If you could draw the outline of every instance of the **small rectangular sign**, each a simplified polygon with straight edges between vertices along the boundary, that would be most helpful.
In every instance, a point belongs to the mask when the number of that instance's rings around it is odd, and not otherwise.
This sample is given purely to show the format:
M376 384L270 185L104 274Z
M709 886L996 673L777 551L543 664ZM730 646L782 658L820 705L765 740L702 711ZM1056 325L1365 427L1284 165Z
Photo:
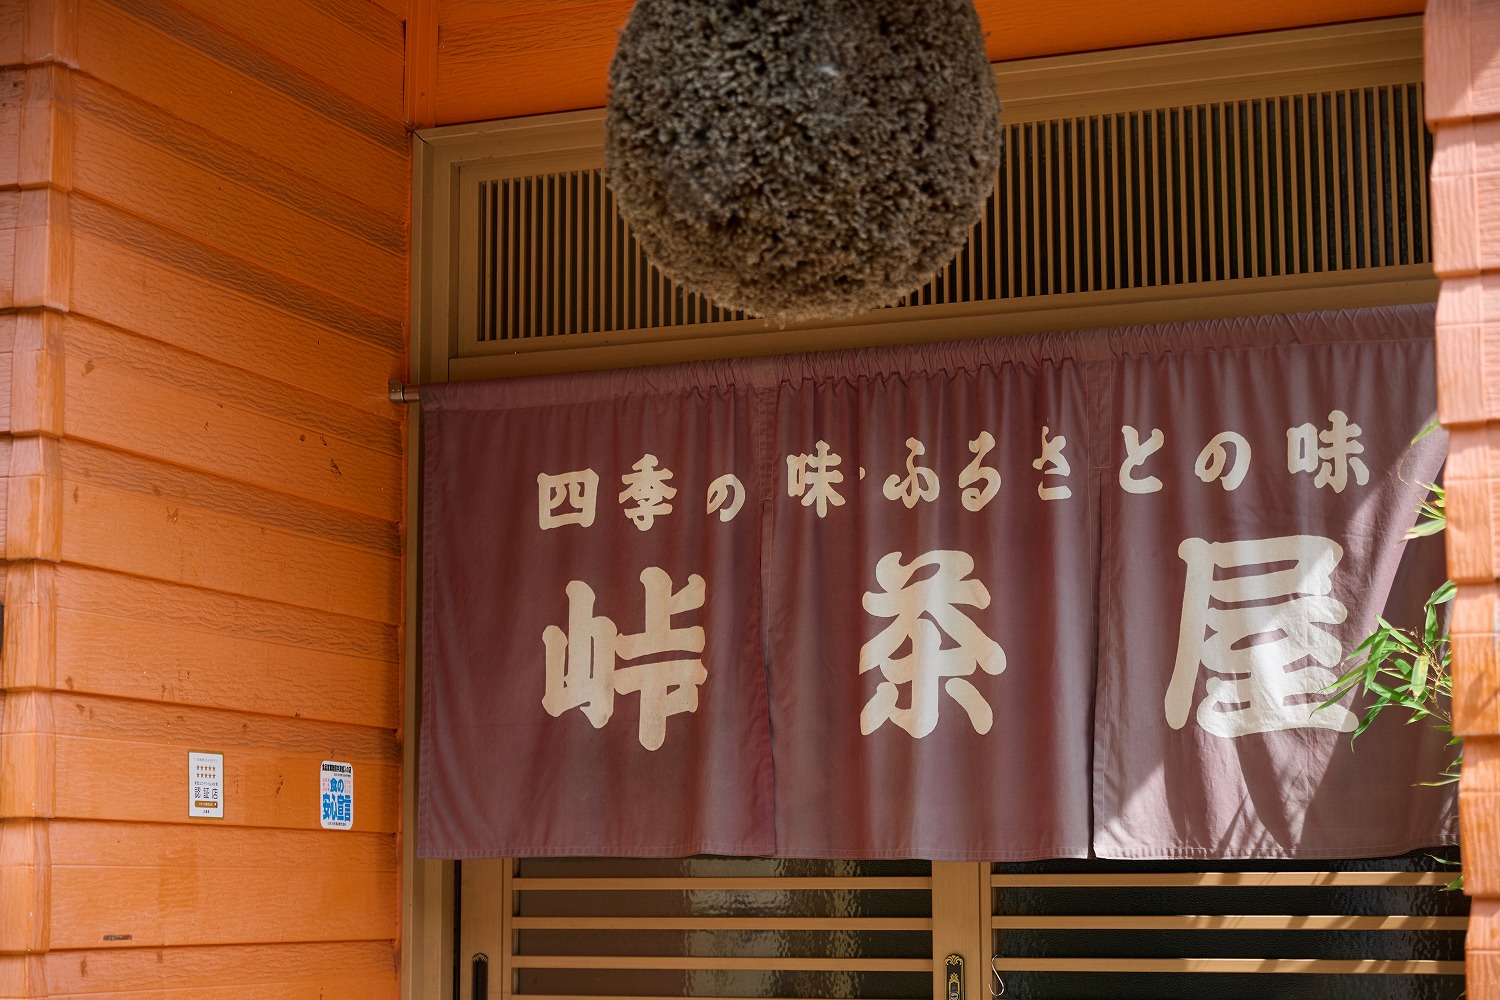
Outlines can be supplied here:
M353 824L353 764L343 762L323 761L321 765L321 795L320 824L325 829L351 829Z
M189 754L190 818L223 818L223 754L194 752Z

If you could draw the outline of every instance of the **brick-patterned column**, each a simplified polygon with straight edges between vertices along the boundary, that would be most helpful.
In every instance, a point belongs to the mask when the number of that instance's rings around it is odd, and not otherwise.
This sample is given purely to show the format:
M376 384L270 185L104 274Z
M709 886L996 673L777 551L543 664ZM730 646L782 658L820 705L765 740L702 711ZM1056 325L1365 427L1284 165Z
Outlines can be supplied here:
M1500 1000L1500 583L1500 553L1495 522L1500 503L1500 6L1489 0L1429 0L1425 20L1426 115L1436 138L1432 186L1435 269L1441 281L1438 310L1439 416L1452 436L1446 476L1449 523L1447 546L1450 574L1460 583L1454 619L1455 725L1467 739L1460 802L1467 891L1475 898L1468 944L1469 995L1476 1000Z

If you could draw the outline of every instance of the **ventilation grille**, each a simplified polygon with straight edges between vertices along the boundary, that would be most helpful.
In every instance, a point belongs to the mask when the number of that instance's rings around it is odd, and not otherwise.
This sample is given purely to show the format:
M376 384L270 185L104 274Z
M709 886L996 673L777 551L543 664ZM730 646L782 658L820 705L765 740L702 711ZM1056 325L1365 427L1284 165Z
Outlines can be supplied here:
M898 306L976 302L1429 263L1428 178L1432 142L1424 127L1420 84L1396 85L1014 124L1004 128L1004 149L994 195L954 261ZM464 322L479 343L721 322L746 318L670 281L647 259L621 217L598 169L477 182L477 239L463 251L477 276L477 300L466 304Z

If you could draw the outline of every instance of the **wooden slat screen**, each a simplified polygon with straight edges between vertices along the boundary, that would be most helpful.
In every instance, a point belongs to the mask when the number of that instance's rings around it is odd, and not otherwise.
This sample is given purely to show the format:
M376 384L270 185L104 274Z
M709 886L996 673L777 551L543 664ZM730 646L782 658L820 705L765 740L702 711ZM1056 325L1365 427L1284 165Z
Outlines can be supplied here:
M1246 872L1224 863L1065 861L993 866L991 880L996 967L1010 996L1040 999L1084 996L1179 998L1321 997L1384 1000L1457 997L1463 989L1463 934L1468 906L1463 894L1445 888L1454 876L1450 868L1421 852L1398 858L1351 862L1245 863Z
M955 260L898 306L942 305L1383 268L1430 263L1428 171L1433 147L1423 124L1421 83L1405 83L1007 124L995 192ZM460 250L461 266L477 274L475 299L461 309L479 344L605 332L709 324L745 319L666 279L636 244L597 168L527 176L474 179L475 238Z
M719 997L927 997L931 982L931 876L927 862L778 861L763 859L700 858L663 860L541 859L518 862L508 882L512 952L506 959L516 996L562 998L628 995L633 998L708 995Z

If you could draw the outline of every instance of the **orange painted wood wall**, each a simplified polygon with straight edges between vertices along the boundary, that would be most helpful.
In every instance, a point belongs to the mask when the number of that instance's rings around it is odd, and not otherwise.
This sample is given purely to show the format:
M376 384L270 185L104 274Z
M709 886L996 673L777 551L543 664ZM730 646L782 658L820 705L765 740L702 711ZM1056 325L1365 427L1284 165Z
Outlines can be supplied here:
M412 120L423 127L604 106L606 96L608 63L633 0L412 0ZM1421 13L1424 0L1258 0L1254 3L1213 3L1190 0L976 0L991 62Z
M1468 995L1476 1000L1500 999L1500 581L1500 402L1500 9L1486 0L1431 0L1424 23L1427 117L1436 137L1432 186L1435 268L1442 282L1438 307L1439 415L1452 436L1446 476L1449 529L1447 533L1449 571L1459 583L1453 621L1456 729L1467 737L1460 800L1467 891L1474 897L1468 941Z
M410 169L403 101L403 4L367 0L0 0L0 460L5 562L0 737L0 997L380 999L396 997L398 978L403 456L404 414L384 399L385 380L405 373ZM188 819L188 752L224 754L227 799L223 820ZM324 758L355 765L355 830L320 830L318 772Z

